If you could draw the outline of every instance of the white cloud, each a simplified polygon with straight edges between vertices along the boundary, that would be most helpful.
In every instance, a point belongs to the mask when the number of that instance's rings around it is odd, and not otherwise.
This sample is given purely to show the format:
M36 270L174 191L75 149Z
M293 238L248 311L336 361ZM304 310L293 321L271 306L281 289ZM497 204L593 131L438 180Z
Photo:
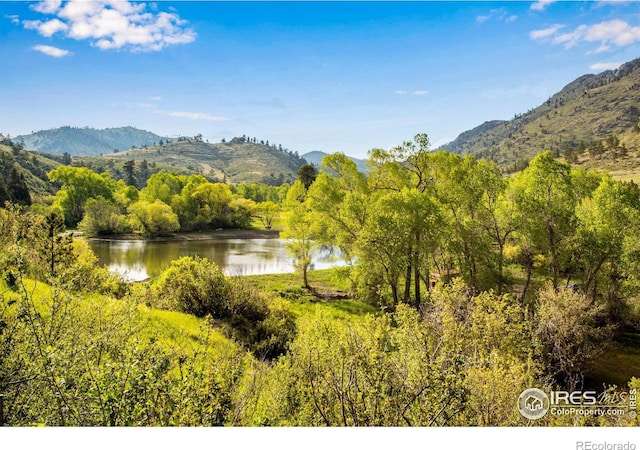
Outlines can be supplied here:
M204 113L198 112L174 111L156 110L155 113L172 117L184 118L190 120L197 120L220 121L226 121L230 118L219 116L215 116Z
M131 3L125 0L70 0L64 3L58 0L44 0L32 6L32 10L45 14L55 14L55 18L46 20L24 21L23 26L28 29L34 29L43 36L50 37L58 33L77 40L89 40L92 45L104 50L113 49L126 49L134 51L158 51L169 45L192 43L196 37L196 32L187 27L187 22L176 13L158 12L147 12L147 5L143 3Z
M38 12L45 14L55 14L59 10L63 0L43 0L33 5L31 5L31 9Z
M68 26L63 22L57 19L52 19L44 22L37 20L27 20L23 21L23 26L27 29L32 29L37 30L39 34L45 37L50 37L55 34L59 32L68 30Z
M20 20L18 15L5 15L4 17L8 19L12 22L12 24L16 25L20 23Z
M487 15L481 15L476 17L476 22L481 24L491 19L497 20L499 21L503 21L507 23L511 23L517 20L518 16L509 14L506 8L499 8L495 9L491 9Z
M619 62L610 62L608 63L596 63L591 65L590 68L591 69L595 71L612 70L614 70L618 68L623 63Z
M550 37L558 31L564 27L564 25L559 24L555 24L547 28L538 30L531 31L529 34L530 38L534 40L543 39Z
M558 45L563 45L567 50L580 44L587 43L594 43L599 45L595 49L588 53L600 53L609 51L616 47L624 47L640 41L640 26L633 26L621 19L616 19L592 25L581 24L572 31L559 34L557 33L564 26L557 24L545 29L531 31L529 35L531 39L536 40L551 38L552 43Z
M558 0L539 0L537 1L531 5L530 9L533 10L538 11L542 11L546 9L549 5L556 2Z
M415 90L410 92L406 90L397 90L392 93L399 95L405 95L409 94L417 96L427 95L429 92L426 90Z
M634 2L633 0L601 0L597 3L600 5L626 5L630 4Z
M610 50L614 47L622 47L630 45L640 40L640 27L631 25L625 21L618 19L612 20L593 25L580 25L574 31L562 34L554 38L553 44L563 44L567 49L575 46L581 43L598 43L599 47L593 52L598 53Z
M61 58L70 54L68 50L61 49L56 47L45 45L35 45L32 49L47 55L57 58Z

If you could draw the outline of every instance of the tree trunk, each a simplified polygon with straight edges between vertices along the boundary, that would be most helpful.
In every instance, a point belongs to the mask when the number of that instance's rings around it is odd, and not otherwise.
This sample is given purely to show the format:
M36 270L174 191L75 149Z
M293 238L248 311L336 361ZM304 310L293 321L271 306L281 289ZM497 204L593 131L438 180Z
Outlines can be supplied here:
M525 256L525 262L527 274L525 285L522 292L521 299L521 303L524 304L525 299L527 291L529 287L532 275L533 267L533 256L529 251Z
M419 253L417 249L414 252L413 257L414 283L415 307L419 309L421 302L421 293L420 276L419 257Z
M557 258L556 245L555 238L555 234L554 230L552 226L548 224L547 227L549 238L549 247L551 255L552 277L552 282L553 286L556 291L558 287L559 271L559 264Z
M407 262L407 267L405 279L405 283L404 300L403 298L404 303L409 303L410 297L411 282L412 272L412 266L411 262L412 258L412 252L410 247Z
M308 280L307 271L308 273L308 265L306 264L304 264L302 269L303 275L303 280L304 288L308 290L311 290Z
M391 281L391 287L393 298L393 304L394 310L398 303L398 294L397 281L393 281L392 283Z
M497 294L500 295L502 294L504 282L503 272L504 258L504 243L501 241L499 241L498 270L498 279Z

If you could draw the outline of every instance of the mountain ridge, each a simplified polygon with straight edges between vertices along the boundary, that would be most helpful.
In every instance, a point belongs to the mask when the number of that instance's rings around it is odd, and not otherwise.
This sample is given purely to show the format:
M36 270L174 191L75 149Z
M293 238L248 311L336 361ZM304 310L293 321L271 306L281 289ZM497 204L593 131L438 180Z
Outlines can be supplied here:
M42 130L26 135L14 136L13 141L22 145L25 149L60 155L67 153L72 156L92 156L129 149L133 146L140 147L154 145L167 138L148 131L128 126L99 129L88 127L79 127L64 126L46 130Z
M494 161L504 169L526 162L542 151L551 150L557 157L580 148L585 149L612 135L621 135L631 132L640 120L640 58L621 64L618 69L605 71L598 74L586 74L575 79L540 105L507 121L488 121L477 127L462 133L454 140L438 148L462 154L468 154Z
M244 137L238 137L218 143L206 143L199 137L183 138L161 145L130 149L101 156L73 157L73 165L82 165L97 171L109 171L115 179L121 177L121 166L127 161L163 166L167 170L179 170L185 173L195 173L200 174L213 181L222 181L234 183L263 183L273 185L279 185L286 182L291 183L297 178L296 173L300 166L308 162L297 153L284 148Z

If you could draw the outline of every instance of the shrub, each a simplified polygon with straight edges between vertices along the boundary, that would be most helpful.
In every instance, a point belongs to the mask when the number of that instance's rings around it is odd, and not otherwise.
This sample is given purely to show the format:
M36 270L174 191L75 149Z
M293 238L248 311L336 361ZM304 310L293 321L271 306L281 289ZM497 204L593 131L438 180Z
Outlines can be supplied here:
M215 263L205 258L197 257L183 257L172 262L170 267L164 271L152 288L154 306L162 309L166 309L188 313L199 317L203 317L209 314L215 319L223 319L228 318L230 312L228 302L230 295L230 287L223 273Z
M238 341L243 343L260 358L272 359L285 353L289 343L295 335L295 322L293 314L288 310L288 303L267 297L239 279L227 279L215 263L205 258L195 257L183 257L173 262L152 287L153 306L187 313L202 317L209 315L215 321L221 322L229 334Z
M71 262L65 266L60 274L60 279L64 287L72 291L79 292L95 292L106 295L111 295L117 298L123 298L129 291L129 286L127 282L118 275L110 272L107 268L98 266L98 259L86 241L78 239L74 239L72 243L71 254Z
M569 389L574 389L581 381L586 363L596 357L603 349L602 343L609 335L611 330L607 327L599 327L598 323L604 309L601 305L595 305L583 294L567 289L560 289L556 291L551 285L547 285L538 293L538 305L535 318L533 331L534 345L539 359L547 370L547 375Z

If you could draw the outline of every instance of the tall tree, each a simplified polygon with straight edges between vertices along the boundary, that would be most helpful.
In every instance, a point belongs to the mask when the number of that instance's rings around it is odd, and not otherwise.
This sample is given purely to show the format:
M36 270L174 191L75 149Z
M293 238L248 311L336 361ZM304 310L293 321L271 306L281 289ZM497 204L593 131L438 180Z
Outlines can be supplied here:
M52 277L56 276L60 265L65 265L72 257L72 237L67 234L63 234L65 227L63 214L59 210L52 209L44 216L44 220L36 224L36 234L35 245L39 254L48 270L48 275Z
M168 205L172 205L173 196L179 194L182 190L186 181L185 177L171 173L159 172L150 177L147 181L147 186L142 190L141 195L143 199L149 202L153 202L156 200L160 200Z
M152 203L142 200L131 205L128 210L130 214L132 225L135 231L148 235L158 235L175 232L180 229L180 224L177 215L172 211L171 207L159 200Z
M315 180L317 176L317 171L314 166L308 164L304 164L298 169L297 173L298 179L302 184L307 191Z
M254 211L255 216L260 219L263 225L267 230L271 230L273 225L274 220L277 219L280 213L280 206L276 203L272 201L266 201L257 204Z
M553 286L557 289L561 270L568 257L567 249L574 225L574 214L576 203L571 176L571 169L569 165L555 160L551 153L547 151L539 154L534 158L526 169L511 180L510 187L513 191L516 207L522 219L522 233L526 234L533 246L535 251L545 256L546 264Z
M636 236L640 233L640 192L631 185L605 178L590 198L583 199L576 209L577 225L575 236L577 257L583 270L584 290L594 303L600 295L604 297L610 318L618 322L623 318L626 300L623 285L624 281L634 269L629 260L636 259L635 245L628 245L637 240Z
M422 285L429 287L430 256L437 245L443 226L442 217L438 203L430 196L413 188L405 187L401 192L381 192L374 196L374 200L369 209L368 216L357 246L358 259L363 261L364 270L374 272L377 268L390 289L394 308L401 301L419 307L422 301Z
M21 205L31 205L31 197L23 173L19 171L15 166L10 171L6 186L12 201Z
M85 201L90 198L94 198L101 196L108 200L112 199L116 184L107 173L98 174L87 168L81 167L62 166L53 170L48 174L50 181L63 184L61 188L56 195L55 204L60 207L64 215L65 221L69 226L74 226L83 218Z
M136 185L135 168L135 160L127 160L123 165L124 176L124 180L127 185L134 186Z
M140 163L139 165L137 181L138 181L137 185L139 188L143 188L146 184L147 180L150 176L150 172L148 163L146 159L143 159Z
M306 289L311 289L308 279L308 274L312 261L312 254L317 244L314 238L314 231L313 222L307 200L307 191L301 181L297 180L289 189L285 203L286 212L284 216L285 225L283 230L280 234L281 238L287 239L287 249L294 259L294 267L301 273L303 280L303 287Z
M343 154L335 153L324 158L321 164L322 170L308 192L309 206L314 211L314 220L317 224L318 231L316 238L326 244L337 245L349 259L354 255L354 246L367 217L369 190L365 176L358 172L356 164Z

